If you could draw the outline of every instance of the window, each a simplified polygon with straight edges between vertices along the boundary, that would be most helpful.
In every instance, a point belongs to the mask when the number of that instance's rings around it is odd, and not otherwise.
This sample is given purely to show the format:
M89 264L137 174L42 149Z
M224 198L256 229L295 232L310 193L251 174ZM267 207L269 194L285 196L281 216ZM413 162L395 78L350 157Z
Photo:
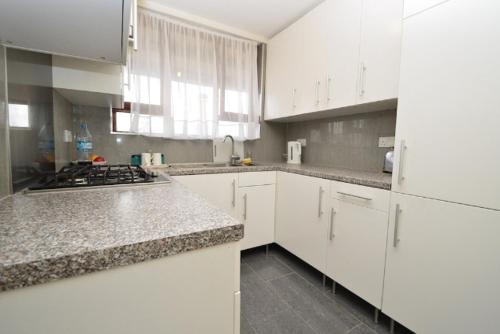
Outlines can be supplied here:
M9 126L17 128L30 128L29 111L29 106L26 104L9 104L8 108L9 114Z
M141 8L138 12L138 47L136 51L129 49L127 65L124 69L124 97L128 104L124 109L113 109L113 131L178 139L211 139L229 134L240 140L260 138L260 84L258 76L258 64L261 59L257 43L193 26Z

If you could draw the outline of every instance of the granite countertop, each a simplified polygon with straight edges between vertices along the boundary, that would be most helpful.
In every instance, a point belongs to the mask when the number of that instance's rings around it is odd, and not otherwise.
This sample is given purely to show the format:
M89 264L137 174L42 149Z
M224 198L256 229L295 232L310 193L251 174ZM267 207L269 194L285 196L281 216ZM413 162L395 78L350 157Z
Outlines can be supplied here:
M391 174L380 172L367 172L344 169L329 167L314 166L305 164L299 165L292 165L284 163L270 163L260 162L253 166L223 166L223 164L199 163L201 164L174 164L169 167L164 167L160 169L172 176L185 175L222 173L241 172L272 171L282 171L343 182L371 187L389 190L391 189Z
M0 292L130 264L239 240L243 237L243 225L219 209L213 206L177 182L166 184L109 188L30 194L17 194L0 200Z

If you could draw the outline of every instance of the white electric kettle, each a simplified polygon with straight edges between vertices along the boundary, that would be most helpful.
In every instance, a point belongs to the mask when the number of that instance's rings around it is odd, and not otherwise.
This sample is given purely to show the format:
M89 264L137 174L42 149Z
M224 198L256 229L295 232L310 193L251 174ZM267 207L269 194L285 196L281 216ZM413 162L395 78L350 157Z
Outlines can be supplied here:
M302 155L301 148L301 143L297 141L291 141L289 142L288 143L288 147L287 154L288 158L287 163L292 164L301 164L301 153Z

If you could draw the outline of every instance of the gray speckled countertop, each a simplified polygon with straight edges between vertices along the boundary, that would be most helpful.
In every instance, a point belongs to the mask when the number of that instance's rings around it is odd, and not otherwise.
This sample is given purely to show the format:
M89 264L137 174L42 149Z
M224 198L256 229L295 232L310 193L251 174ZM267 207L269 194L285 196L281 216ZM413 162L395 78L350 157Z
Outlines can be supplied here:
M292 165L284 163L258 163L254 166L213 166L209 163L201 164L175 164L170 167L160 169L172 176L184 175L205 174L221 173L242 172L271 171L282 171L343 182L384 189L391 190L391 174L379 172L367 172L327 167L323 167L307 165Z
M149 185L137 187L125 187L31 194L17 194L0 200L0 291L4 291L135 263L238 240L243 237L243 225L175 181L168 184Z

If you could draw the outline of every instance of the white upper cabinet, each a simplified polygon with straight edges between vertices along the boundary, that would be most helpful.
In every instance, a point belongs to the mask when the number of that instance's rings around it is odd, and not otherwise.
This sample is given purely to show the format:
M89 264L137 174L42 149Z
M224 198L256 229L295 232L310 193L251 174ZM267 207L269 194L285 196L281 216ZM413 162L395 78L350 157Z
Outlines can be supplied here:
M53 0L38 1L32 0L18 0L14 1L1 1L0 6L0 40L8 46L16 47L54 54L118 63L125 63L131 5L129 0L93 0L81 1L71 0L67 1Z
M404 0L404 18L418 13L433 7L437 5L445 2L449 0Z
M351 106L356 103L356 89L358 77L358 64L360 41L362 4L362 0L337 0L335 1L326 1L323 5L322 12L324 17L321 21L321 33L324 37L325 53L327 60L322 70L317 78L321 83L321 92L320 90L321 102L317 108L321 110ZM313 53L312 58L317 57Z
M412 196L392 193L383 301L382 311L394 319L417 333L454 333L458 334L477 333L479 327L481 333L498 334L500 289L498 285L500 278L500 212ZM396 208L400 209L396 218Z
M383 100L394 99L398 97L399 72L400 64L402 24L403 0L363 0L362 30L360 48L360 57L357 102L359 104L379 101Z
M403 4L403 0L383 0L382 2L374 0L326 0L285 30L272 38L268 45L266 107L265 118L270 120L353 106L397 98ZM364 107L363 112L371 110Z
M500 134L498 127L500 123L500 23L498 17L500 2L491 0L452 0L404 20L404 28L396 137L396 158L392 186L393 191L425 197L495 209L500 209L500 152L499 148Z
M280 33L271 40L267 47L267 62L266 71L267 75L266 84L266 92L274 92L266 95L265 119L272 119L280 118L295 114L297 109L297 102L302 91L298 92L298 84L303 71L299 66L302 55L302 41L299 37L297 26L292 25Z

